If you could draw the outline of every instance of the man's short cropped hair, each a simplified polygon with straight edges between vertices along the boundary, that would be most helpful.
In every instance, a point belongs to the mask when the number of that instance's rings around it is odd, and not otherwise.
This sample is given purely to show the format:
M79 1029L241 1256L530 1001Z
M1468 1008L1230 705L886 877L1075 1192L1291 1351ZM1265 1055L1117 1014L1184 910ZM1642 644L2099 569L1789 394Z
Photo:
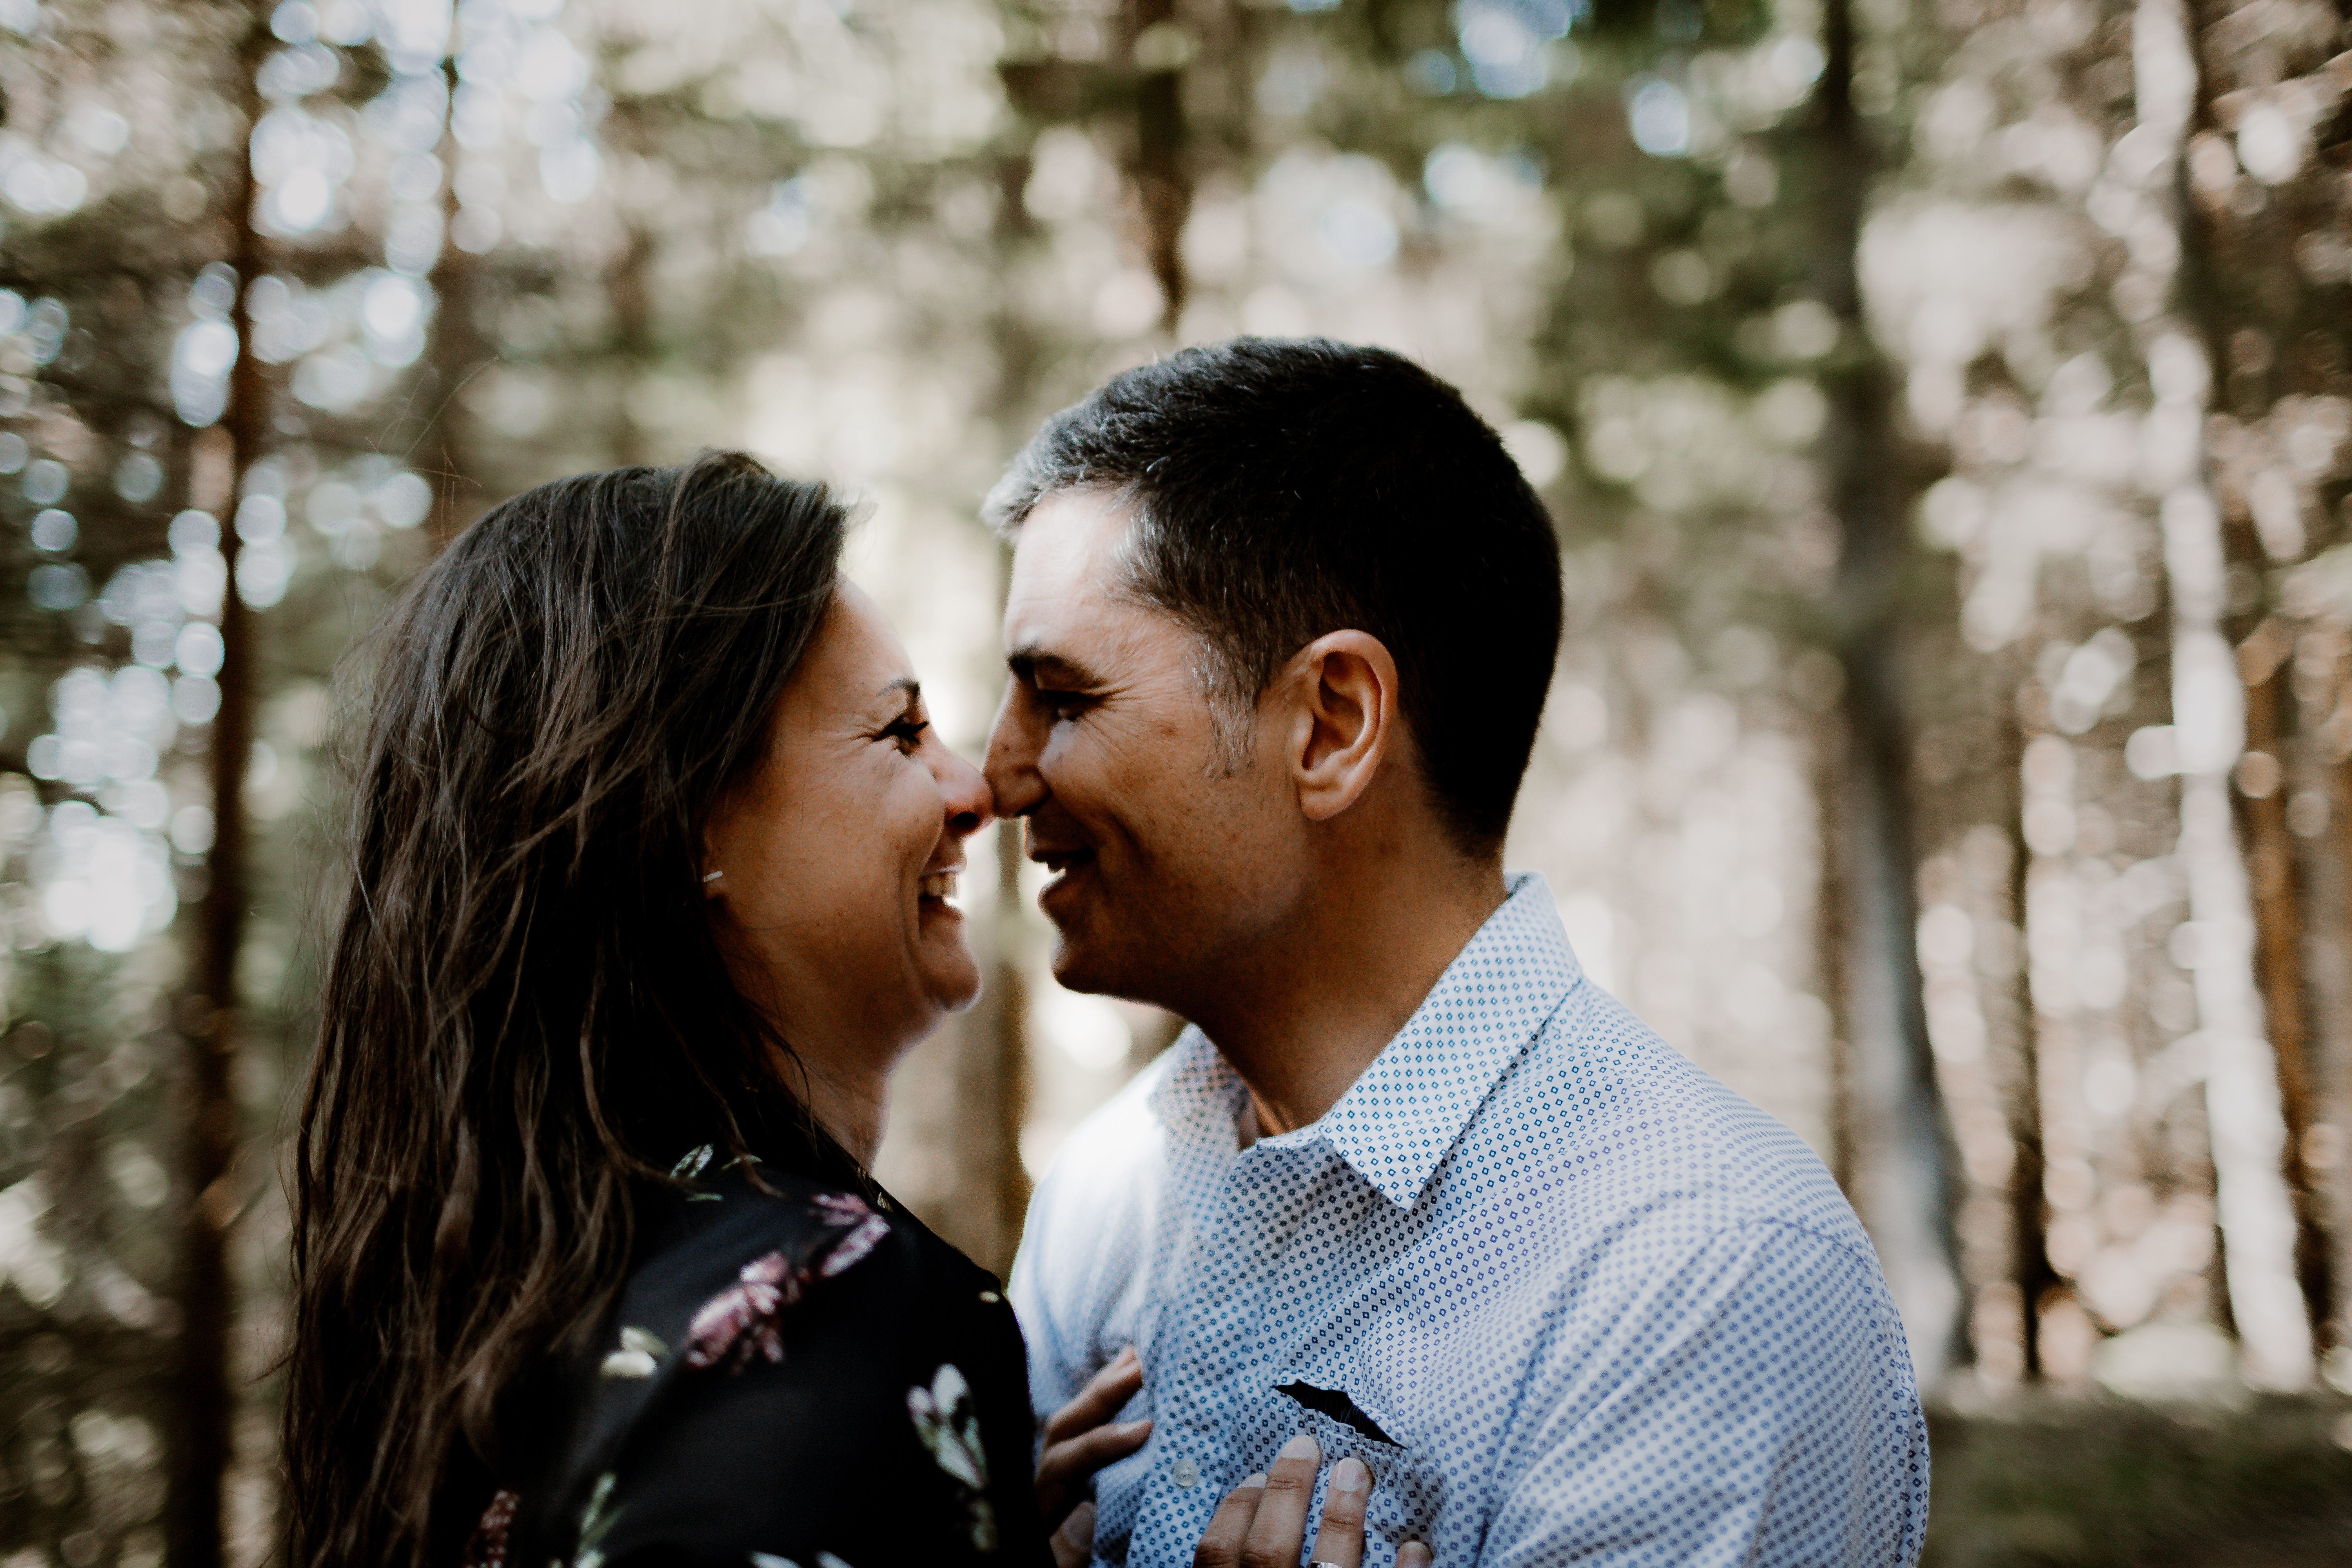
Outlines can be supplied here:
M1128 591L1185 623L1208 648L1211 697L1241 731L1276 672L1303 647L1332 630L1357 629L1379 638L1398 663L1401 707L1434 804L1457 846L1476 856L1499 847L1532 745L1557 656L1561 619L1560 552L1549 515L1496 434L1450 386L1396 353L1328 341L1242 339L1186 350L1121 374L1045 423L986 500L983 515L999 530L1013 531L1046 496L1074 489L1108 494L1132 512Z

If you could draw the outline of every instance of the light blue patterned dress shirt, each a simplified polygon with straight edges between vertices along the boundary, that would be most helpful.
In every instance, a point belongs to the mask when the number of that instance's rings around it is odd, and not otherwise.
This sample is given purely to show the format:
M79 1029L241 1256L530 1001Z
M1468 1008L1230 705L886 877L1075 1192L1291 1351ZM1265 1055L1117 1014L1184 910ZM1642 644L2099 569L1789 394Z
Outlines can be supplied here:
M1366 1563L1383 1568L1404 1539L1430 1542L1440 1568L1547 1564L1898 1565L1918 1557L1928 1508L1928 1443L1906 1344L1871 1245L1823 1166L1792 1132L1695 1068L1580 973L1542 879L1525 875L1364 1075L1318 1122L1238 1149L1244 1085L1194 1030L1074 1134L1036 1191L1011 1289L1028 1342L1036 1408L1052 1411L1125 1344L1138 1346L1147 1383L1123 1418L1154 1417L1150 1444L1097 1478L1098 1562L1183 1566L1222 1495L1301 1430L1318 1436L1328 1462L1356 1454L1375 1474Z

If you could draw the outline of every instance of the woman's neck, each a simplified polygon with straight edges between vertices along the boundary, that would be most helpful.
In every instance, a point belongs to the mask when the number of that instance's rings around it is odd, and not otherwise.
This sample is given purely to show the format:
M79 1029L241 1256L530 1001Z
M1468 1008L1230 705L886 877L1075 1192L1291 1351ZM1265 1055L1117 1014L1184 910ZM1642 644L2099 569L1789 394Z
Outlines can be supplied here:
M884 1133L887 1074L877 1072L845 1070L843 1064L828 1062L796 1050L778 1062L787 1082L793 1084L814 1120L862 1166L871 1168Z

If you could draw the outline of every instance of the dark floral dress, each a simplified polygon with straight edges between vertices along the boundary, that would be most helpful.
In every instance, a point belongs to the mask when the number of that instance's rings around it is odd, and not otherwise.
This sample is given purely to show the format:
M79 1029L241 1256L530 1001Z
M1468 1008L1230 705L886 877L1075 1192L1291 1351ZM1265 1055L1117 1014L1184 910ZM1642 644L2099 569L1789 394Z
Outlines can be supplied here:
M1031 1487L1033 1426L1022 1340L998 1281L878 1194L872 1201L840 1183L761 1166L765 1194L703 1148L679 1163L692 1190L649 1189L640 1199L638 1258L595 1352L551 1377L534 1471L492 1499L466 1550L464 1568L888 1568L897 1564L1050 1563Z

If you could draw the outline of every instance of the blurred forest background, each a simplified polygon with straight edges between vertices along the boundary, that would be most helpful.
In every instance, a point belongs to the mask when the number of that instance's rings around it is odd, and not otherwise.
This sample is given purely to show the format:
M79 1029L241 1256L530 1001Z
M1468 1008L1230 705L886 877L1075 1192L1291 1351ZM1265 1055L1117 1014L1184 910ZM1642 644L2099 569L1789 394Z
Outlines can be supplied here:
M1186 341L1317 332L1397 346L1465 388L1555 508L1567 553L1570 628L1509 859L1546 872L1586 965L1684 1051L1800 1131L1832 1164L1877 1240L1937 1409L1936 1563L2282 1563L2352 1562L2352 49L2344 0L0 0L0 1565L209 1568L268 1559L276 1505L271 1403L286 1226L278 1151L309 1040L319 917L335 895L335 670L412 570L487 504L553 475L738 444L870 500L852 568L898 619L950 739L976 749L996 699L1001 549L972 520L977 499L1038 419L1113 371ZM881 1178L984 1263L1010 1259L1030 1172L1172 1031L1167 1018L1053 986L1024 863L980 845L969 882L990 990L905 1069Z

